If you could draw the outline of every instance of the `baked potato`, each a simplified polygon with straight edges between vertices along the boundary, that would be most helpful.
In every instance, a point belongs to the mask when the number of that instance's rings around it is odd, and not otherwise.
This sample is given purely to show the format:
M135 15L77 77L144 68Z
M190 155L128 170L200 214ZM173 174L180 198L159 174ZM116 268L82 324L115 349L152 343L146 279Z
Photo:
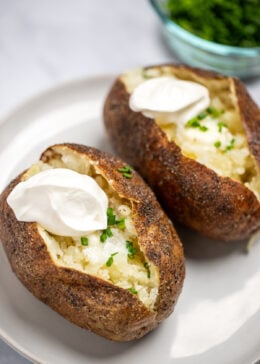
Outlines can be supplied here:
M162 206L171 218L211 238L228 241L245 239L260 227L260 110L248 94L244 85L238 79L224 76L208 71L193 68L183 65L158 65L129 71L119 76L115 81L106 99L104 107L104 122L111 143L116 153L134 167L150 185ZM172 77L176 79L194 82L205 87L209 94L209 107L192 119L191 118L181 130L177 123L168 123L160 119L160 115L151 116L130 107L131 97L140 85L158 77ZM214 123L216 131L216 139L209 145L207 123ZM187 137L187 131L194 133L194 129L206 139L207 145L195 138L191 139ZM218 139L224 129L231 139L223 149Z
M172 312L182 287L185 271L182 246L171 222L162 210L153 193L138 174L116 157L110 156L94 148L73 144L62 144L49 147L41 156L40 160L10 183L0 196L0 235L2 243L14 273L31 293L74 324L114 341L127 341L140 338L153 329ZM110 216L112 211L113 222L108 222L110 233L102 240L101 236L105 231L92 231L84 239L67 236L58 236L49 232L36 222L19 222L7 201L9 194L20 181L26 181L40 172L51 168L64 168L91 176L108 196ZM113 254L107 253L108 245L117 252ZM87 237L87 244L83 243Z

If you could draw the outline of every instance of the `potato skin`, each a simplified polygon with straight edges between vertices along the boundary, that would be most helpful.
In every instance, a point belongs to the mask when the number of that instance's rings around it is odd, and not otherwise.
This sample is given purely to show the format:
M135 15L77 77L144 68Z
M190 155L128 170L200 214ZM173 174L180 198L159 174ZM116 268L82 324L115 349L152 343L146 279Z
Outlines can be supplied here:
M116 153L127 161L139 172L152 188L165 210L172 219L194 229L211 238L227 241L244 239L260 227L260 204L253 192L240 183L227 177L218 176L214 171L199 163L183 155L180 148L172 141L168 141L167 137L153 119L145 117L141 113L132 111L129 107L129 95L122 80L118 76L107 97L104 107L104 122L111 143ZM187 76L191 74L206 81L213 80L220 83L227 82L237 100L243 125L246 133L250 150L260 169L260 110L248 94L244 86L238 79L227 77L211 72L180 65L160 65L170 67L177 73ZM152 66L147 69L161 66Z
M137 173L133 171L133 179L126 180L116 169L126 164L119 159L92 148L74 144L63 144L50 147L43 153L41 159L46 162L65 148L78 155L84 155L93 161L98 162L98 169L120 195L130 200L133 208L134 222L141 247L148 260L154 263L158 268L160 279L158 299L154 311L150 311L138 298L127 290L116 286L97 277L92 276L73 269L57 266L52 259L43 240L39 234L37 224L18 221L6 201L7 197L17 183L21 180L23 173L11 182L0 196L0 234L3 245L13 270L22 283L38 298L73 323L114 341L127 341L140 338L153 329L172 312L182 287L185 272L183 252L181 244L173 226L160 207L152 192Z

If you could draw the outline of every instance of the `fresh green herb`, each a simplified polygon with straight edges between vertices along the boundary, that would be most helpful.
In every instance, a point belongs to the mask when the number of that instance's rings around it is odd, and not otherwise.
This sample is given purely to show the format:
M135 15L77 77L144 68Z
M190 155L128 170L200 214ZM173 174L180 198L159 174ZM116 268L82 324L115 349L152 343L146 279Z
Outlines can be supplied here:
M202 120L206 118L208 114L206 113L208 112L204 111L202 112L196 117L200 120Z
M150 278L151 276L150 268L148 263L146 262L145 261L144 266L147 271L147 277Z
M107 222L109 226L111 226L115 225L121 230L125 229L125 218L120 218L117 220L113 210L112 208L108 208L107 211Z
M191 119L186 123L185 127L188 127L197 128L201 131L204 132L208 130L209 129L205 126L200 124L199 119L199 115L202 115L200 114L196 117ZM202 120L201 116L200 119L201 120Z
M134 249L133 243L130 241L126 241L126 247L128 250L128 257L131 259L133 259L137 251L135 247Z
M100 240L103 244L107 239L108 237L112 237L113 235L113 234L110 228L108 227L107 229L103 230L103 231L100 237Z
M107 211L107 221L108 225L115 225L116 221L116 217L114 213L112 208L108 208Z
M216 118L220 116L220 115L224 113L224 110L218 111L220 110L218 110L212 106L209 106L206 110L206 112L214 118Z
M199 130L200 130L204 132L208 130L208 128L206 126L200 125Z
M216 141L214 144L214 145L216 148L220 148L221 146L221 141Z
M130 287L132 288L129 288L129 290L131 293L136 295L138 293L136 289L134 287Z
M191 119L186 123L185 127L191 127L195 128L200 127L200 124L197 117Z
M218 130L221 134L223 127L227 128L227 125L226 124L222 122L218 122L217 126L218 124Z
M125 228L125 218L121 218L118 220L116 220L116 226L119 228L117 229L124 230Z
M132 174L133 173L123 173L123 175L122 173L123 177L128 178L126 179L131 179L133 177Z
M123 177L128 178L126 179L131 179L133 177L132 174L132 169L131 167L127 165L127 166L122 167L117 169L118 171L118 172L122 173Z
M83 235L80 239L81 241L81 245L84 246L88 246L88 242L89 244L88 239L88 238L84 236Z
M110 256L106 262L106 266L110 267L113 263L114 262L114 258L113 257L119 253L117 252L114 253L110 255Z
M188 31L204 39L218 43L234 46L247 47L260 47L259 27L260 11L259 0L235 0L231 1L221 0L167 0L165 4L169 18Z
M216 118L220 116L224 111L220 111L211 106L204 111L199 114L195 117L191 119L186 123L185 127L189 128L190 127L194 128L198 128L200 131L205 132L208 130L208 127L199 123L209 115L214 118ZM225 123L221 122L218 123L218 128L219 132L221 132L223 127L227 127L227 125Z
M232 150L234 147L235 141L234 137L230 142L228 146L226 146L225 151L226 152Z
M118 168L118 171L121 173L131 173L132 172L132 168L131 167L127 165L127 166L122 167Z

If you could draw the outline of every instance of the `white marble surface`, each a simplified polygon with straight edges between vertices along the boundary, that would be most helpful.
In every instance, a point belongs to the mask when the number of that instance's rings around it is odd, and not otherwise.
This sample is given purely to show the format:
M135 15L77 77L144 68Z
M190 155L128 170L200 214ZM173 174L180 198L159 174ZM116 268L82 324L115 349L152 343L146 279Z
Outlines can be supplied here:
M0 117L11 111L14 107L35 94L58 83L84 76L112 73L116 74L128 68L142 65L175 61L174 57L166 47L159 33L159 22L149 4L148 0L97 0L93 1L87 0L0 0ZM29 362L18 355L4 343L0 341L0 364L24 364ZM260 105L260 78L246 82L250 93Z

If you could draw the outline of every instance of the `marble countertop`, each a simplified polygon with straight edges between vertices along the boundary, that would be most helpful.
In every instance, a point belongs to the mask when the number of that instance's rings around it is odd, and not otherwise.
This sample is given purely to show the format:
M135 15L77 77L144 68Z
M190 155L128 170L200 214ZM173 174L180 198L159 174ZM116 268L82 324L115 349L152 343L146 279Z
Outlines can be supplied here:
M27 0L12 0L8 1L0 0L1 7L0 22L0 118L31 96L59 83L81 77L112 73L117 74L126 69L138 66L167 62L177 61L165 44L159 30L159 21L150 6L148 0L113 0L109 1L103 0L88 1L84 0L47 0L43 1ZM0 364L23 364L30 363L10 348L4 343L0 341ZM260 104L260 78L245 82L256 103Z

